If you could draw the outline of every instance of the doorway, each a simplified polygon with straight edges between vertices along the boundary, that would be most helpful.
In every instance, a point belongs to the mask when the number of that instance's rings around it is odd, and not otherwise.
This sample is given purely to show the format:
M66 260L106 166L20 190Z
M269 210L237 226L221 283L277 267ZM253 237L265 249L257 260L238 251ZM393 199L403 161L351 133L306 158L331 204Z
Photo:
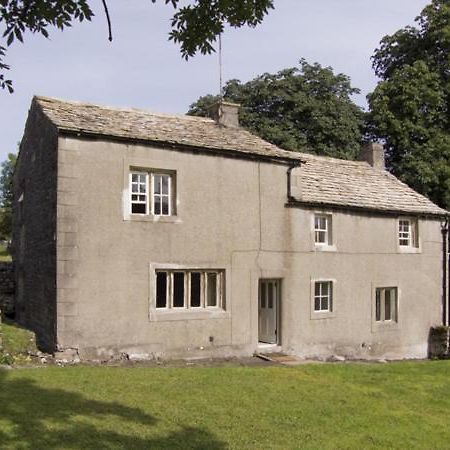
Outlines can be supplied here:
M259 317L258 322L259 342L271 344L277 344L279 338L278 325L280 304L281 288L281 280L275 279L260 279L259 284L259 300L258 311Z

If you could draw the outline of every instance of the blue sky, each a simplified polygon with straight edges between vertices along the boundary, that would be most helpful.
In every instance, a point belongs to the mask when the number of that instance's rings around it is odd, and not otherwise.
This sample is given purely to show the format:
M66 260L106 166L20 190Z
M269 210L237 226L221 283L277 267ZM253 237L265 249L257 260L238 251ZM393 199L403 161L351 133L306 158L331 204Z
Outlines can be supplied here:
M13 67L9 74L14 81L15 92L12 96L0 90L0 160L4 160L8 152L16 150L21 137L32 96L36 94L116 106L125 106L148 109L156 112L185 113L191 103L201 96L209 93L216 94L219 89L218 57L198 55L186 62L181 58L178 47L167 39L173 9L160 0L155 5L148 0L108 0L113 26L113 43L108 42L106 22L100 1L94 0L91 4L97 14L92 23L77 24L63 33L52 29L49 40L39 36L25 35L25 44L14 44L8 51L7 62ZM382 37L410 24L428 2L422 0L275 0L275 9L269 13L263 24L254 29L226 30L223 39L223 80L234 78L247 81L264 72L273 72L296 65L303 56L309 63L318 62L350 76L353 86L360 88L362 92L354 101L365 107L365 95L373 89L377 81L372 71L370 58Z

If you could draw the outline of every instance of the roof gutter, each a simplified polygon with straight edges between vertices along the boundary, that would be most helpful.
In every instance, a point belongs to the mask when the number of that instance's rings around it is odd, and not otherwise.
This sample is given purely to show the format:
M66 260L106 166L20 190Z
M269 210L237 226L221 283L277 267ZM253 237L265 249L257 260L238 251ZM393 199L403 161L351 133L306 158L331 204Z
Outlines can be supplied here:
M375 214L385 216L400 216L398 215L415 216L425 218L430 218L436 220L448 220L450 214L449 212L440 214L436 213L417 211L404 211L396 209L382 209L363 206L349 205L341 205L322 202L308 202L291 198L284 206L288 208L298 208L315 209L319 208L338 211L351 212L356 212L370 214Z

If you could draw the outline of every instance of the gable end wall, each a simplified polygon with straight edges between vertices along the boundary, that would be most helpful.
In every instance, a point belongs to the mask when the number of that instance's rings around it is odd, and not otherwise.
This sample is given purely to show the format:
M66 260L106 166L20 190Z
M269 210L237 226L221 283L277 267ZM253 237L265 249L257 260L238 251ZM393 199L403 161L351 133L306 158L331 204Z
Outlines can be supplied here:
M14 177L13 245L13 255L16 271L16 313L19 323L35 331L39 347L47 351L54 351L56 336L56 209L57 130L43 114L39 106L33 103L29 113L21 145ZM23 194L23 200L19 200Z

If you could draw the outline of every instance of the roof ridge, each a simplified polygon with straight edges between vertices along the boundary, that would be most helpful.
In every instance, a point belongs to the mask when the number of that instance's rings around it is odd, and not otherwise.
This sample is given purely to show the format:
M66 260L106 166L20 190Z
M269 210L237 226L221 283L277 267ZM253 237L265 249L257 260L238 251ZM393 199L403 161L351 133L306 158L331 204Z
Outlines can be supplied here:
M311 158L309 159L323 160L329 162L333 162L341 164L354 164L360 166L364 166L373 167L370 164L365 161L353 160L338 158L329 156L313 154L314 153L301 152L298 151L294 152L298 154L302 157L306 159Z
M46 102L64 104L70 104L78 106L98 108L102 110L108 110L114 112L133 112L144 113L155 117L179 119L184 120L190 120L200 122L211 123L215 121L210 118L199 116L192 116L185 114L173 114L157 112L142 108L124 107L112 106L99 104L90 102L71 100L67 100L54 97L39 95L35 95L34 99L38 102L42 101Z

